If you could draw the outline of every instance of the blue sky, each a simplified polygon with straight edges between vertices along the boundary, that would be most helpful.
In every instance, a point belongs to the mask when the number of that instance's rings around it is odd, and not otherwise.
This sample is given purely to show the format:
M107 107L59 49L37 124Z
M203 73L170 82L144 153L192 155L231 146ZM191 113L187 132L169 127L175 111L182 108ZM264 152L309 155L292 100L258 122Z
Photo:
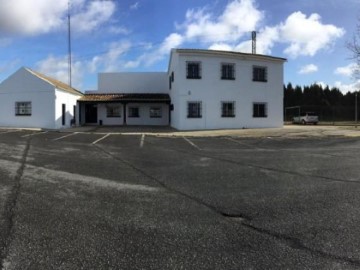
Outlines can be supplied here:
M286 58L284 84L290 82L296 85L306 85L318 83L339 87L343 92L359 90L360 81L351 76L351 70L355 67L350 53L346 48L346 42L352 39L360 13L360 0L294 0L288 1L278 0L125 0L71 0L73 85L83 91L97 88L97 72L142 71L166 71L170 48L193 48L231 50L245 52L251 52L251 31L255 29L258 33L257 52ZM23 65L67 82L67 14L68 0L0 0L0 82Z

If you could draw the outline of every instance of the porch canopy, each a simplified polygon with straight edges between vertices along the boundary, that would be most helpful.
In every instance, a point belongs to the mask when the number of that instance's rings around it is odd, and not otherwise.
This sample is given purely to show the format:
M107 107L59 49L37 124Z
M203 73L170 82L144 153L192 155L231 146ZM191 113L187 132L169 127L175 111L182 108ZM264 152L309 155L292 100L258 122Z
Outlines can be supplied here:
M123 110L123 122L120 124L127 124L128 117L131 117L131 115L127 116L127 107L136 104L149 104L153 103L160 104L167 104L169 109L171 100L169 94L157 93L95 93L93 94L86 94L79 99L78 98L79 110L79 124L92 123L98 123L102 124L98 116L98 107L102 104L109 104L108 107L112 103L122 104ZM132 116L132 122L140 120L135 120ZM155 119L151 119L154 121L159 121ZM167 111L166 114L170 114ZM114 121L115 119L111 120Z

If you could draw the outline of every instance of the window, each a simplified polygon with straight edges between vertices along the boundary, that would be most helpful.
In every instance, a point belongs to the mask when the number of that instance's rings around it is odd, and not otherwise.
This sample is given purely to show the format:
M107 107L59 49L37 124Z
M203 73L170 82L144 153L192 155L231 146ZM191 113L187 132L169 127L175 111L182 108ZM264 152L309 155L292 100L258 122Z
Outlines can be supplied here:
M139 108L137 107L129 107L129 117L138 118L139 116Z
M267 103L254 103L253 106L253 117L267 117Z
M169 88L171 91L172 87L172 80L170 75L169 80Z
M174 82L174 72L172 72L171 75L171 81Z
M31 102L15 102L15 115L18 116L31 116L32 114L32 107Z
M235 64L228 63L224 63L222 64L221 65L221 79L224 80L235 80Z
M267 67L263 67L255 66L253 68L253 81L266 82L267 82Z
M161 118L162 116L162 112L161 107L151 107L150 110L150 118Z
M121 117L121 107L119 106L112 106L108 105L107 107L106 105L107 117L110 118L117 118Z
M199 62L187 62L187 78L190 79L201 79L201 63Z
M221 108L222 112L221 115L223 117L235 117L235 102L223 102L221 103L222 105L222 110Z
M200 102L188 102L188 113L187 117L190 118L202 118L202 103Z

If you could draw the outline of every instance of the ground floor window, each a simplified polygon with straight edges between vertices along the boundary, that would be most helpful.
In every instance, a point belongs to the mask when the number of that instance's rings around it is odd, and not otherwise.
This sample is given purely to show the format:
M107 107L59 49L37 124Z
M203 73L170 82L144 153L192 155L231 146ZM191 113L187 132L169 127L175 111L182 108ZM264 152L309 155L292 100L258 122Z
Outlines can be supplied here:
M235 117L235 102L231 101L226 101L222 102L221 103L221 116L224 117Z
M31 102L15 102L15 115L18 116L31 116L32 114L32 106Z
M202 118L202 102L196 101L198 102L188 102L188 113L187 117L190 118Z
M150 118L161 118L162 116L162 111L161 107L151 107L150 110Z
M253 103L253 117L267 117L267 103Z
M121 117L121 106L107 106L106 109L106 114L108 118L114 118Z
M139 116L139 107L129 107L129 115L128 115L129 117L138 118Z

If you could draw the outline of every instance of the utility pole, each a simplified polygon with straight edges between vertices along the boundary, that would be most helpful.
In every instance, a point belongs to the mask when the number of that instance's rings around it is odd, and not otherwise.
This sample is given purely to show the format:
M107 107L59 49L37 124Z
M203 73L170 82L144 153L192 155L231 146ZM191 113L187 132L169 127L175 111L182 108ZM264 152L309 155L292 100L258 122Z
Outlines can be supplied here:
M256 54L256 33L257 35L256 31L252 31L252 54Z
M358 116L357 102L357 98L358 92L355 92L355 128L357 128Z
M70 0L68 2L68 72L69 86L72 87L72 64L71 47L71 26L70 9Z

